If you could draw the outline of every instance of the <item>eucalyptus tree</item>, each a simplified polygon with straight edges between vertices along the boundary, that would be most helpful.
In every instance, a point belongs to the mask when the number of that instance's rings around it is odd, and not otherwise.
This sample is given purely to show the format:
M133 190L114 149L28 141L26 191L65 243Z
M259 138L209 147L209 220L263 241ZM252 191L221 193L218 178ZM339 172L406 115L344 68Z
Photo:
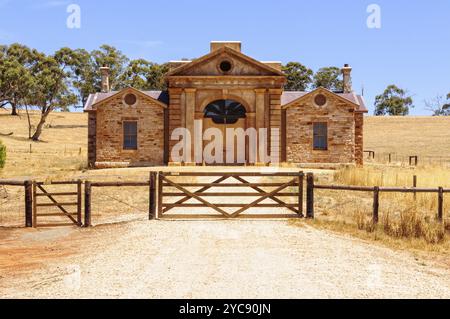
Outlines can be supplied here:
M334 91L343 91L343 84L342 73L340 68L332 66L333 67L325 67L318 70L315 74L313 80L313 88L323 87L329 90Z
M414 108L412 97L408 95L407 91L398 87L395 85L389 85L382 94L376 96L375 101L375 115L378 116L390 115L391 116L404 116L409 114L410 108Z
M287 78L287 82L285 86L285 91L303 91L307 90L312 82L313 71L302 64L298 62L290 62L281 68L283 72Z
M27 107L27 114L29 122L29 136L32 141L39 141L43 128L50 113L56 110L66 111L71 106L77 103L77 95L71 90L72 72L71 66L77 64L77 54L72 50L64 47L53 55L47 56L43 54L36 55L36 63L32 71L34 82L31 92L27 99L27 104L36 108L39 112L39 120L34 130L31 124L30 115Z
M34 57L38 54L36 50L32 50L25 46L18 44L13 44L9 46L0 46L0 107L4 109L8 104L11 108L11 115L18 115L18 109L22 107L30 93L30 90L34 81L31 70L36 61Z

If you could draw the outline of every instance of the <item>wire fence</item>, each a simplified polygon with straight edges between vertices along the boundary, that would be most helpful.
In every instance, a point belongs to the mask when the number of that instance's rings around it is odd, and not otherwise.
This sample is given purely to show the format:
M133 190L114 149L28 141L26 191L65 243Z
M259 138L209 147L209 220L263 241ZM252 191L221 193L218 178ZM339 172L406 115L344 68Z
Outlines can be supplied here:
M0 227L9 227L13 228L25 226L25 196L24 192L23 187L13 186L0 185Z
M435 166L450 167L450 156L432 156L416 154L408 154L410 155L403 154L383 152L377 152L368 150L363 153L365 154L364 158L366 163L371 163L391 165L410 166Z
M148 186L146 187L103 187L101 188L93 187L92 194L92 200L91 217L92 225L97 225L126 222L136 220L148 220L149 213L149 195Z

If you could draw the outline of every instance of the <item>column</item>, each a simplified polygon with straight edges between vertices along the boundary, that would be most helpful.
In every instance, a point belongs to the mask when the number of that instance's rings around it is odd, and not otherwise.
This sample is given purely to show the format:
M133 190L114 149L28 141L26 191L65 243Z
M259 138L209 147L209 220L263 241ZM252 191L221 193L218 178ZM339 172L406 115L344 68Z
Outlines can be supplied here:
M184 90L185 94L185 123L186 129L188 129L191 134L191 141L192 141L191 145L186 145L185 149L190 151L191 157L190 163L185 163L193 166L194 158L194 125L196 105L196 89L189 88Z

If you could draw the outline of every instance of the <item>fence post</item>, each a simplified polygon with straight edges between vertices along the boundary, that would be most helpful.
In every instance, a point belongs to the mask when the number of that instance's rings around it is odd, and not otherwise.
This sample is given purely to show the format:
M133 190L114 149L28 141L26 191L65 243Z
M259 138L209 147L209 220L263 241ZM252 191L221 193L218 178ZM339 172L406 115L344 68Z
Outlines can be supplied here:
M157 214L156 219L160 219L162 216L163 212L162 208L163 200L163 172L160 171L158 174L158 190L157 194L158 200Z
M32 204L32 227L35 228L37 227L37 195L36 197L37 192L37 188L36 181L33 181L32 186L32 199L33 197Z
M373 211L373 222L374 224L378 224L379 222L379 197L380 191L379 187L374 187L374 192Z
M24 185L25 195L25 226L28 228L33 227L33 182L31 181L25 181Z
M314 174L308 172L307 177L307 218L309 218L313 219L314 217Z
M87 181L85 183L85 216L84 227L90 227L91 225L91 193L92 189L91 182Z
M150 173L149 192L149 220L152 220L156 218L156 172L152 172Z
M82 182L83 181L79 180L77 182L77 223L78 227L82 227Z
M443 187L439 187L438 198L438 220L439 222L443 222L444 218L443 217L443 207L444 195L444 191Z
M413 177L413 188L417 188L417 177L415 174ZM417 198L417 192L414 191L414 200L418 199Z
M299 195L298 200L299 208L298 206L299 215L303 217L303 206L304 188L304 172L300 172L299 175Z

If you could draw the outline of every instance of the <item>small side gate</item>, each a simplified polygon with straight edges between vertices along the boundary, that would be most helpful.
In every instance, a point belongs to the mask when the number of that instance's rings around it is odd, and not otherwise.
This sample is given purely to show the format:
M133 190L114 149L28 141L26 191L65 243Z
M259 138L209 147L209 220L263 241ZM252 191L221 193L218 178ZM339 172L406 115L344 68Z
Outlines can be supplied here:
M158 177L158 192L157 217L173 219L184 218L298 218L303 216L304 176L303 172L297 173L168 173L159 172ZM206 209L207 214L198 214L199 209ZM206 181L209 177L215 179Z
M82 225L82 181L77 181L73 182L52 182L48 183L38 182L33 182L33 227L47 227L70 226L75 225L81 227Z

